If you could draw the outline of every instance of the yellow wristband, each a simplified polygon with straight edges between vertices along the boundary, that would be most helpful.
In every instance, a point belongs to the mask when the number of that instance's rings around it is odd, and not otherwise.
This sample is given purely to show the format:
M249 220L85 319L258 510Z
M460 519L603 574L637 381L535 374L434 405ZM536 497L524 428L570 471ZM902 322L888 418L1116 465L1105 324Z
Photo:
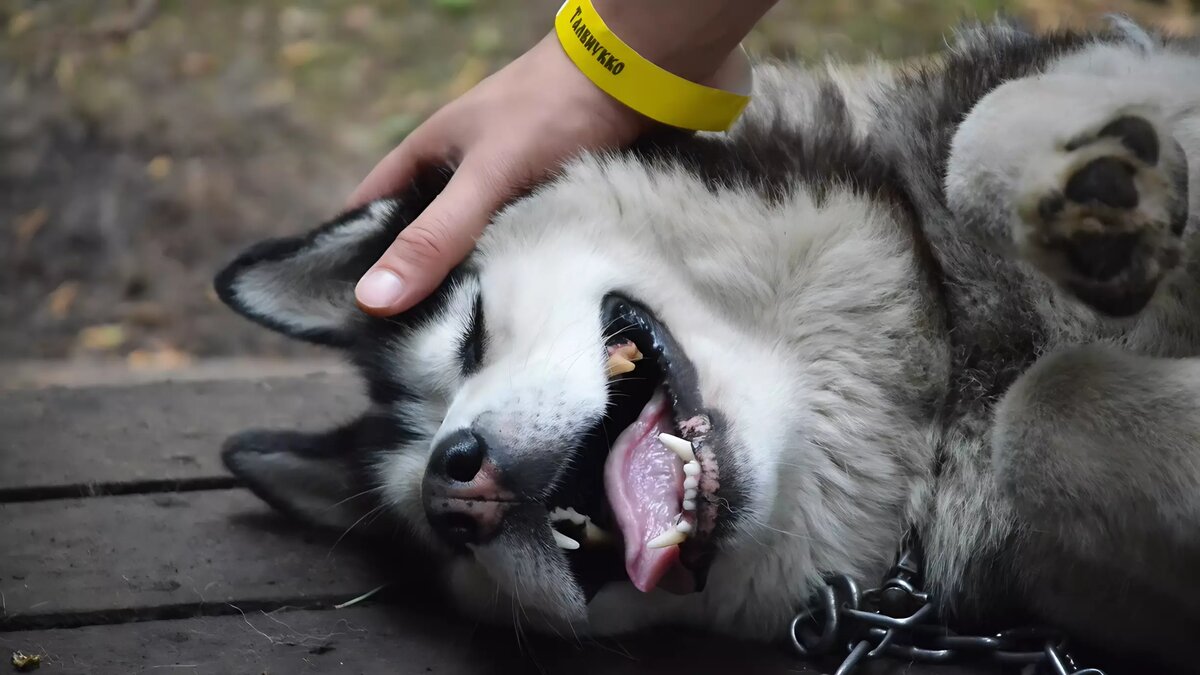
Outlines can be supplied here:
M589 0L567 0L559 10L555 22L557 36L567 55L590 80L615 99L644 115L666 125L700 131L724 131L734 123L750 100L748 94L735 93L694 83L671 73L643 58L610 31Z

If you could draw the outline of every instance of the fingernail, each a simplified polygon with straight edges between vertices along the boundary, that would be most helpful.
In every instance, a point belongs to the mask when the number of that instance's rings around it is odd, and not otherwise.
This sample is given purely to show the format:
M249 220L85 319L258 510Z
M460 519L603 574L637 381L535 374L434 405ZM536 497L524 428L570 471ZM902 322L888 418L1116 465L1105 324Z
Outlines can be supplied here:
M372 309L384 309L396 303L401 297L404 285L399 276L387 269L375 269L368 272L359 282L356 288L356 297L361 304Z

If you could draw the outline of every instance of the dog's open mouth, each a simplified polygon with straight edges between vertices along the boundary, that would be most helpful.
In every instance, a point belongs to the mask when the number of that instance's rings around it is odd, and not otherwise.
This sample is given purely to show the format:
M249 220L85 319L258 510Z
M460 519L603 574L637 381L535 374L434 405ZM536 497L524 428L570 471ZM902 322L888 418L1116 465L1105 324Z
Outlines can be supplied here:
M712 535L716 523L719 477L716 456L711 448L713 419L701 409L694 368L667 330L646 308L619 296L611 296L604 302L603 315L606 325L609 385L606 417L587 434L577 460L559 481L548 501L548 520L556 543L565 550L575 576L589 599L606 583L627 578L644 593L658 588L682 594L702 589L713 554Z

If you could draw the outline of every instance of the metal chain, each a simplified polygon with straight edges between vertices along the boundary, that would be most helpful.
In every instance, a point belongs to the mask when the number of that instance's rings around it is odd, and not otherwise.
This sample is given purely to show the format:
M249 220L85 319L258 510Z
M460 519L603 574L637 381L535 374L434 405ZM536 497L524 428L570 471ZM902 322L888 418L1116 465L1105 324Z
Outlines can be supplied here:
M794 649L802 657L826 657L841 653L846 655L834 675L851 675L865 661L888 657L914 662L939 663L966 660L988 660L1001 664L1026 666L1039 675L1105 675L1103 671L1093 668L1079 668L1067 651L1065 637L1058 631L1037 627L1020 628L989 635L962 635L949 630L940 620L935 606L921 585L920 559L914 542L907 542L882 585L862 592L854 580L843 574L829 575L808 608L796 615L791 624L790 635Z

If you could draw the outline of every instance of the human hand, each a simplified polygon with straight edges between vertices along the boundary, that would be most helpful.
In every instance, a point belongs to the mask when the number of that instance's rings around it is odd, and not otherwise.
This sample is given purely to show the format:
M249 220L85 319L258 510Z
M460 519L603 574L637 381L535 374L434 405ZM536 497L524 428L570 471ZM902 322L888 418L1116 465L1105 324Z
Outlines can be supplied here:
M447 187L401 234L356 286L358 304L371 315L388 316L406 310L428 295L471 250L496 209L582 151L619 148L630 144L654 123L607 95L581 73L551 34L522 56L434 114L381 161L355 190L348 203L353 207L387 195L411 181L420 170L433 166L446 166L456 169Z

